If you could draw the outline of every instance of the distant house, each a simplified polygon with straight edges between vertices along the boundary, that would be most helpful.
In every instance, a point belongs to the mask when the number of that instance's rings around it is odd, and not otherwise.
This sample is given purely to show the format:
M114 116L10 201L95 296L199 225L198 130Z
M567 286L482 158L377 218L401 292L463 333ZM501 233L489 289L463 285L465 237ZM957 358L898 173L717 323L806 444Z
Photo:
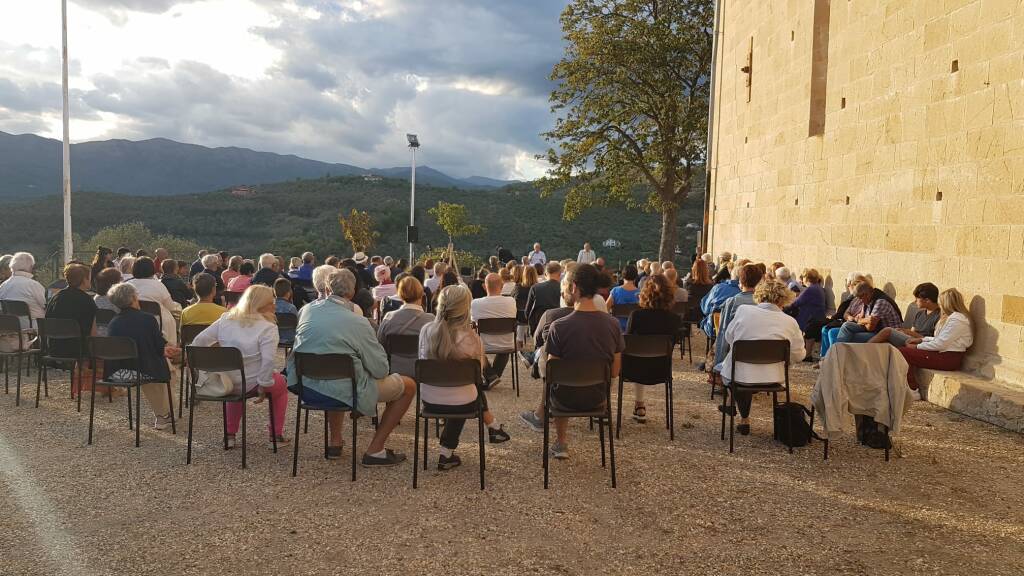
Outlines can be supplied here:
M368 174L363 176L363 180L366 182L380 182L384 179L382 177L377 175L372 174Z
M252 197L256 195L256 191L255 188L248 186L235 186L231 191L231 195L235 197L244 198Z

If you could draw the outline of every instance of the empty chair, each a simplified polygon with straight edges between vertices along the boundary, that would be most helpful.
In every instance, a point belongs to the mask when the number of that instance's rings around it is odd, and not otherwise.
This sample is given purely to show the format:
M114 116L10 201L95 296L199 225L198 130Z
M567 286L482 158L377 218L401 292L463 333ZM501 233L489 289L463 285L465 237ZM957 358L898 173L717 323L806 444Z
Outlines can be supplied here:
M153 381L145 378L143 372L139 368L139 355L135 340L127 337L90 337L89 342L90 353L94 361L102 361L106 363L116 363L120 366L132 366L130 379L116 379L111 376L97 382L93 371L88 434L88 444L92 443L94 425L95 397L96 385L127 388L128 393L127 402L128 408L129 428L135 428L135 446L140 447L142 385L154 383ZM165 381L168 405L173 404L170 380ZM176 428L173 411L170 410L170 421L172 432L176 434ZM135 406L133 419L132 400L132 388L135 389Z
M602 467L606 466L605 449L605 426L608 426L608 442L611 464L611 484L614 489L617 485L613 434L611 429L610 386L611 373L609 365L604 362L595 360L580 360L550 359L547 364L545 380L544 405L544 433L543 450L544 488L548 489L550 424L552 418L592 418L597 420L601 445L601 459ZM572 388L580 389L589 388L601 389L605 400L591 410L577 410L566 404L566 398L572 395Z
M786 340L738 340L731 343L731 374L737 374L736 364L765 365L784 364L784 377L782 382L756 383L747 383L735 380L724 382L723 392L727 395L728 404L723 399L721 426L721 439L725 439L725 417L729 415L729 453L734 451L734 440L737 394L768 393L772 395L773 415L778 393L783 391L787 405L790 401L789 367L790 363L790 342ZM790 437L792 437L792 430L788 430ZM794 452L791 445L788 452Z
M5 394L9 393L10 363L11 359L16 360L16 405L20 405L20 398L22 377L21 370L25 357L37 354L38 350L31 348L32 341L21 329L21 322L17 316L3 313L0 317L0 339L4 339L7 345L0 349L0 359L4 363Z
M482 375L480 363L477 359L464 359L462 360L417 360L416 365L416 408L413 474L413 488L417 488L420 431L419 422L423 419L423 465L426 470L428 458L428 419L443 419L447 421L478 419L479 466L481 491L485 488L485 448L484 419L485 403L482 388ZM464 406L451 407L454 410L445 410L438 404L425 405L421 400L421 385L433 386L439 388L452 388L470 385L475 386L477 391L476 410L466 410Z
M227 426L227 402L237 402L241 403L242 469L247 467L247 399L258 396L258 390L247 391L245 369L242 353L235 347L210 347L186 346L186 357L191 375L190 379L189 426L187 454L187 464L191 464L194 413L196 404L200 402L218 402L222 404L223 439L224 449L229 450ZM238 389L227 395L218 396L196 393L197 371L202 371L210 374L239 372L241 376L241 384ZM274 420L273 397L267 396L271 427L275 428ZM272 434L273 452L277 453L277 436Z
M294 356L296 383L292 390L297 395L298 403L296 411L295 434L293 456L292 477L297 475L300 418L302 411L306 410L308 426L308 411L349 413L352 423L351 480L356 481L356 465L358 414L352 407L339 403L326 404L304 400L303 378L307 377L319 380L349 380L352 388L353 405L357 404L356 379L352 357L342 354L314 354L297 352ZM328 458L329 453L328 434L328 420L325 413L324 424L324 458Z
M48 397L48 383L49 369L66 370L69 374L77 369L77 380L79 384L77 410L81 411L81 394L82 370L87 353L82 344L82 333L79 325L75 320L56 318L40 318L36 320L38 329L40 347L39 360L39 369L37 373L37 389L36 406L39 406L40 384ZM72 386L71 392L74 397L76 392Z
M622 367L618 380L617 416L615 434L618 439L621 430L623 389L624 382L631 382L642 385L665 384L666 414L666 425L670 433L670 440L674 440L674 422L672 360L672 353L674 346L673 337L664 335L636 335L628 334L624 336L626 345L622 357Z

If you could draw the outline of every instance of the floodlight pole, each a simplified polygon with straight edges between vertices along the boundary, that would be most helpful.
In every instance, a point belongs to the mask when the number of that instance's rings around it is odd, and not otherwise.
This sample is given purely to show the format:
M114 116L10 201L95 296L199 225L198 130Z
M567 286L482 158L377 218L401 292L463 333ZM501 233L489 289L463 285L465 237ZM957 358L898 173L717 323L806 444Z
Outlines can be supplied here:
M409 147L412 153L411 172L410 212L410 232L415 225L415 201L416 179L416 152L419 145L418 139L413 135L407 135L409 142ZM415 266L414 247L414 243L410 237L409 248L409 266Z
M67 27L67 0L62 0L62 78L63 100L63 245L64 263L73 260L73 247L71 213L71 186L70 163L69 118L69 91L68 68Z

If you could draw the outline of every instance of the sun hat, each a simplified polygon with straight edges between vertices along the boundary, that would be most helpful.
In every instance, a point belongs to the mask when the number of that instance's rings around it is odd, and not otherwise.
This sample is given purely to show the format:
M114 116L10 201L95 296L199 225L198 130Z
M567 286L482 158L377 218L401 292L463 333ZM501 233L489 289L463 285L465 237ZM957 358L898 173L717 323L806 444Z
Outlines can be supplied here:
M358 264L365 264L368 259L365 253L360 251L361 252L356 252L353 256L353 260Z

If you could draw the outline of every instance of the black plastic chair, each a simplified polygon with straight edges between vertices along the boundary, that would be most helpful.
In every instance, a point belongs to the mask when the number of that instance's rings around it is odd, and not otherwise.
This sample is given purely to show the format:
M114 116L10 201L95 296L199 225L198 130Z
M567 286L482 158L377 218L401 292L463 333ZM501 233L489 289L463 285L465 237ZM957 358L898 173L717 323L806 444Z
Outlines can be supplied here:
M229 308L237 305L240 300L243 293L242 292L224 291L223 294L223 298L225 305L225 307Z
M8 352L0 352L0 358L3 362L5 385L5 394L9 394L9 374L10 366L8 362L12 359L16 359L16 406L20 405L22 378L21 370L23 362L23 357L38 354L40 350L31 348L32 342L21 329L20 319L16 315L4 314L0 316L0 336L18 335L18 347L16 351ZM38 389L37 391L37 406L38 404Z
M613 304L611 315L618 319L628 319L632 312L639 309L639 305L635 303L628 304Z
M414 440L413 489L418 488L419 444L420 437L419 422L423 418L423 467L425 471L428 463L428 423L430 419L461 420L478 419L479 464L480 486L481 490L485 490L485 471L486 467L484 421L484 406L482 384L482 375L479 361L474 359L463 360L416 360L416 414ZM469 385L477 386L477 403L476 410L462 413L441 413L428 411L421 403L421 385L451 388Z
M88 434L88 444L92 445L95 405L95 390L97 385L103 385L109 388L119 387L127 389L128 394L127 398L129 425L130 430L133 425L132 396L132 388L136 390L134 416L135 446L140 447L141 411L142 384L154 383L150 381L143 381L141 373L136 369L136 377L134 381L123 382L104 379L97 380L93 371ZM138 360L137 346L133 339L125 337L90 337L88 342L92 361L117 362L130 361L137 366ZM170 411L172 433L176 434L176 425L173 412L173 403L170 379L165 383Z
M179 341L181 348L179 375L179 409L178 414L180 418L183 414L183 407L187 400L190 393L190 387L186 387L186 379L190 377L191 373L186 371L187 359L185 347L191 345L195 337L207 328L209 324L192 324L181 326L179 334Z
M622 366L618 380L617 414L616 423L616 438L620 437L622 418L622 403L624 382L631 382L643 385L665 384L666 410L666 425L670 433L670 440L674 440L674 405L672 362L672 354L674 347L674 340L672 336L664 335L634 335L628 334L624 336L626 346L622 356ZM657 368L641 365L643 362L653 364L656 359L663 360Z
M739 340L731 343L731 367L733 380L723 386L723 394L727 395L728 406L724 397L720 411L722 412L721 439L725 439L725 417L729 415L729 453L734 451L735 416L736 412L735 396L737 392L752 393L768 393L772 395L773 413L774 417L778 393L784 392L786 404L790 402L789 366L790 344L788 340ZM758 365L784 364L784 381L773 383L746 383L735 381L737 362ZM792 438L791 426L787 418L788 432ZM794 453L791 445L788 452Z
M30 337L35 336L36 328L29 306L26 302L18 300L0 300L0 313L16 316L20 320L26 318L28 327L24 331L29 333L24 335ZM30 377L31 362L25 362L25 375Z
M97 328L101 327L106 328L117 315L117 312L109 309L100 308L96 310L95 321Z
M387 337L385 341L385 350L388 357L389 369L391 373L396 373L392 366L392 356L398 356L417 359L419 351L419 334L403 335L392 334ZM435 421L435 435L440 438L440 432L441 420ZM373 419L374 426L378 425L376 415ZM415 374L408 375L414 378Z
M617 484L613 434L611 428L612 415L610 405L610 366L599 360L576 360L552 359L547 362L545 381L544 404L544 431L543 452L544 488L548 489L549 463L550 422L552 418L592 418L598 421L602 468L606 466L605 449L605 426L608 426L608 441L611 464L611 484L614 489ZM587 388L600 387L604 393L604 400L592 410L575 410L559 402L552 392L560 388Z
M162 308L159 303L147 300L139 300L139 308L141 311L156 317L161 331L163 331L163 321Z
M77 411L81 412L81 393L82 369L88 355L80 326L75 320L59 318L40 318L36 320L38 331L38 339L40 346L40 352L38 358L36 407L38 407L41 387L44 395L48 397L48 373L50 368L66 371L70 374L77 370L79 389L77 400ZM74 343L75 355L58 355L52 352L53 341L70 341ZM74 399L74 389L72 385L71 394Z
M520 393L519 388L518 358L519 346L516 332L518 323L517 318L489 318L476 320L477 333L482 336L487 335L498 336L511 335L514 347L502 349L484 349L485 354L508 354L512 373L513 387L518 398Z
M326 406L303 401L303 378L307 377L319 380L333 380L350 379L353 406L357 405L356 377L352 357L344 354L316 354L296 352L293 356L296 374L296 386L294 392L299 400L296 412L296 427L293 452L292 477L296 476L299 450L299 438L300 416L304 409L306 413L308 426L308 414L310 410L324 412L324 457L327 458L328 440L328 422L326 416L326 412L348 412L352 421L351 481L356 481L356 460L358 421L359 413L351 406Z
M291 339L285 340L279 338L278 348L283 349L286 357L290 354L294 344L294 332L297 328L298 323L298 319L295 314L287 313L277 313L276 317L279 334L284 330L291 330L293 335Z
M681 320L680 329L677 340L679 344L680 352L680 360L683 360L686 352L689 354L689 360L691 364L693 363L692 354L692 337L693 327L698 323L692 319L692 308L700 303L692 303L688 301L686 302L678 302L673 305L673 313L677 314Z
M186 346L186 356L190 373L189 431L186 463L191 464L194 413L196 404L200 402L218 402L222 404L223 439L225 451L228 446L226 403L231 402L241 402L242 412L241 424L242 444L242 468L245 469L247 464L247 400L258 395L256 388L249 393L246 389L246 378L242 353L235 347L208 347ZM203 371L211 374L238 371L241 375L241 388L239 392L223 396L199 395L195 389L198 371ZM275 428L273 412L273 398L267 395L271 429ZM275 434L271 434L273 449L273 453L277 453L277 439Z

